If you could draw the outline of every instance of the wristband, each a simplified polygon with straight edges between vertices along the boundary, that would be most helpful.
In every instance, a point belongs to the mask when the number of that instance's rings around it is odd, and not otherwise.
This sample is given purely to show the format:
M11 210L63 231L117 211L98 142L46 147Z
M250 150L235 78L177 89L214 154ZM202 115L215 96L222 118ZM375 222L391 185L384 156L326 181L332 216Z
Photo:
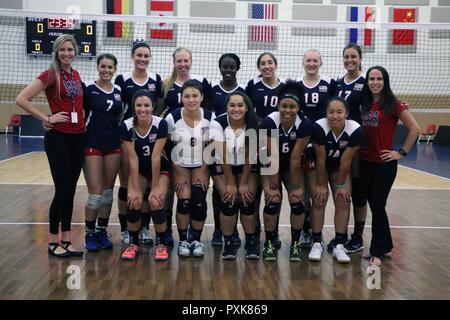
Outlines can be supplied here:
M408 153L402 148L398 150L398 153L403 156L406 157Z
M336 187L337 189L341 189L346 187L346 183L345 182L341 184L336 184Z
M51 125L50 120L51 116L48 116L48 121L46 122L50 125Z

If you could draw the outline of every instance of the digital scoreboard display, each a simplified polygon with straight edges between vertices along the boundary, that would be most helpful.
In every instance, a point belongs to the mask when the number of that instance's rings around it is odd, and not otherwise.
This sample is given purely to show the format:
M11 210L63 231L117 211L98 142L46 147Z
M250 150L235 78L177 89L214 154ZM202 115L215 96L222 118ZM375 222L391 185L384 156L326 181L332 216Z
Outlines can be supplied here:
M56 38L62 34L73 34L78 45L79 53L80 57L96 57L96 20L76 20L68 18L33 18L27 17L26 22L27 50L27 55L51 55L52 53L53 44Z

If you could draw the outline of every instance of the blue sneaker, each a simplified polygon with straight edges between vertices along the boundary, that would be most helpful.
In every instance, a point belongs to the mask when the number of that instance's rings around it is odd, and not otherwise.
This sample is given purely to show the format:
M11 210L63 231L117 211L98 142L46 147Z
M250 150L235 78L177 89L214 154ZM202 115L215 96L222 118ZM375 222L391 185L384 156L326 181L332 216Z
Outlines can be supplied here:
M96 233L94 232L86 232L85 237L85 245L88 252L97 252L99 251L99 247L97 241Z
M166 231L166 235L165 238L166 242L166 246L170 246L173 247L174 245L174 241L172 228L170 227L168 227Z
M111 241L110 237L107 232L106 229L100 229L96 231L96 235L98 246L103 249L111 249L113 248L113 244Z
M235 247L238 248L241 246L241 241L238 229L237 228L236 226L233 232L233 235L232 242Z
M222 231L219 229L215 229L213 233L212 240L211 242L212 246L222 246L223 244L223 238Z

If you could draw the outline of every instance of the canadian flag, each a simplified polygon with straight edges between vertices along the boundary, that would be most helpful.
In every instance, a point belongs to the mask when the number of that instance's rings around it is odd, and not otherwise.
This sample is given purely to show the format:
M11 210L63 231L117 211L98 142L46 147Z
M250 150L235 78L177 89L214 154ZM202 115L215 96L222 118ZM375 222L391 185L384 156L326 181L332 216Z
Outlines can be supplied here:
M173 16L173 12L174 2L173 0L150 0L150 16ZM173 24L167 23L151 23L150 38L152 39L173 39Z

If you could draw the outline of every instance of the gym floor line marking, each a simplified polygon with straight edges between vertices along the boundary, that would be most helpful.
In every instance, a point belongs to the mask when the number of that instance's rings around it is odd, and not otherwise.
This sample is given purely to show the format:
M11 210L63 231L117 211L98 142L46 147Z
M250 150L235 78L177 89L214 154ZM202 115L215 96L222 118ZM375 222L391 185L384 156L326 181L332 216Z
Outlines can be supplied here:
M5 159L1 160L0 159L0 163L1 163L12 160L22 157L33 154L34 153L36 153L36 151L30 151L32 152L25 153L20 155Z
M435 226L390 226L391 229L427 229L446 230L450 230L450 225L449 227ZM50 223L46 222L0 222L0 225L47 225ZM120 223L109 223L109 226L120 226ZM334 228L334 225L324 225L324 228ZM83 226L86 224L84 223L72 223L72 225L78 225ZM290 225L284 224L280 224L279 227L290 227ZM215 225L213 224L205 224L205 226L212 227ZM365 228L371 228L371 226L366 224ZM354 227L354 225L348 225L348 227ZM172 224L172 226L176 226L176 224ZM264 225L263 223L262 226Z
M450 181L450 179L449 178L434 174L430 173L420 170L403 165L397 165L404 168L410 169L414 171L428 175L435 177L444 179Z

